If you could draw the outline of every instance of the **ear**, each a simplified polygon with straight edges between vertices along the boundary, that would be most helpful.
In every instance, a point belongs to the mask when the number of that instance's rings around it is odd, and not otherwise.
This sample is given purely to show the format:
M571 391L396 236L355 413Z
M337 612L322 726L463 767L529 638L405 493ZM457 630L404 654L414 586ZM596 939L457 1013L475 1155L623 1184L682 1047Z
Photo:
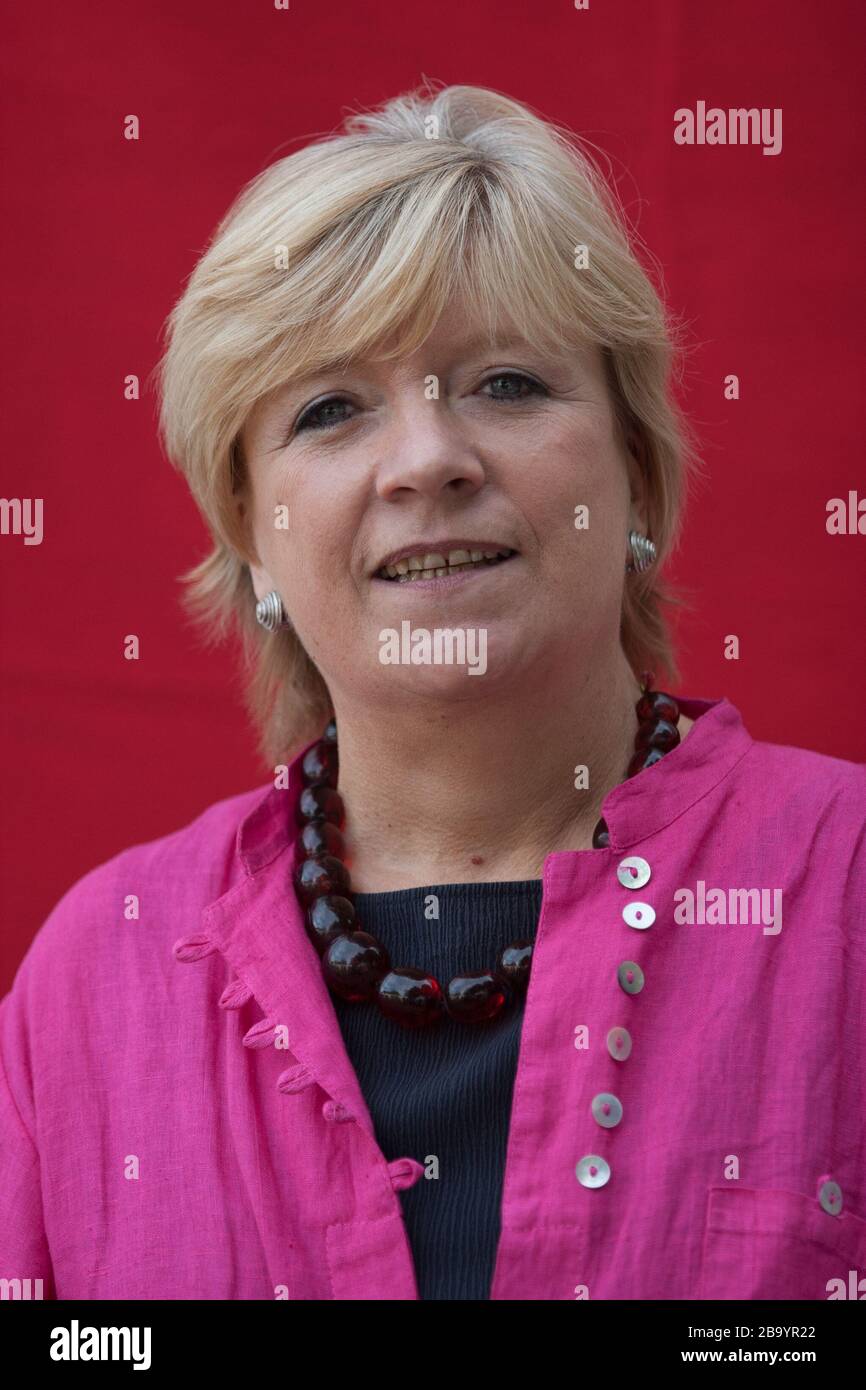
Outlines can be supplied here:
M250 562L249 567L256 599L260 600L277 587L268 571L259 564Z
M255 544L250 517L250 507L247 493L245 489L235 491L233 503L238 519L241 532L245 539L247 552L245 556L250 572L256 599L259 600L276 587L269 573L261 564Z
M647 489L647 457L645 443L640 433L633 428L628 431L626 439L627 461L630 495L629 527L646 535L648 526Z

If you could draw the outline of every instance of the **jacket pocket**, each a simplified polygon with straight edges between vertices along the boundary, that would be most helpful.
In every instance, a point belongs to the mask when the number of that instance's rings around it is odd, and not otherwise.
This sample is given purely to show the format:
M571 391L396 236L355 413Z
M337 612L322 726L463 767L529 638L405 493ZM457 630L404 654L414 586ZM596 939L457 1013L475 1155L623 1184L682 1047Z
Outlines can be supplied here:
M866 1275L866 1220L847 1210L835 1217L823 1211L816 1197L792 1191L730 1187L709 1187L698 1287L697 1299L826 1300L839 1285L827 1284L832 1280L840 1280L846 1291L853 1285L855 1298L857 1282Z

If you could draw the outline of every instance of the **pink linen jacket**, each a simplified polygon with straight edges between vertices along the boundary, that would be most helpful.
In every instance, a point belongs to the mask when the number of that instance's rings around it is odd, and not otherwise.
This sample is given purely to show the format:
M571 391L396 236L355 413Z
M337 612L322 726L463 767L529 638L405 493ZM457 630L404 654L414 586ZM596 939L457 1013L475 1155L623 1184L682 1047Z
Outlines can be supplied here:
M491 1299L497 1300L850 1298L866 1261L866 766L753 740L728 700L683 700L683 712L697 721L679 748L606 796L610 849L550 853L516 1071ZM398 1192L425 1177L426 1154L382 1154L291 886L300 757L284 790L267 786L219 801L178 832L124 851L82 877L57 904L35 938L0 1009L0 1279L0 1296L70 1299L417 1299L417 1285ZM622 861L639 857L650 876L638 889ZM621 983L637 964L645 986L630 994Z

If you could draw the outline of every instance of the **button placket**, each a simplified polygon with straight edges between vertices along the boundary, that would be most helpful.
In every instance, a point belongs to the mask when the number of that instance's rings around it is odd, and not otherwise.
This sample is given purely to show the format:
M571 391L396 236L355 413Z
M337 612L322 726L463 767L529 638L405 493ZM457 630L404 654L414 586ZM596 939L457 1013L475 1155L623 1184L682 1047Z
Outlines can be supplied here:
M640 855L630 855L620 860L616 870L618 881L624 887L632 891L645 887L652 875L651 865ZM655 912L650 904L639 901L631 901L622 908L623 919L626 924L638 930L645 930L652 926L656 918ZM645 983L645 976L637 962L625 961L618 966L617 976L619 984L627 994L635 995L641 992ZM617 1061L625 1061L632 1051L632 1040L628 1030L622 1027L613 1027L607 1035L607 1045L610 1055Z
M643 889L653 875L649 862L640 856L630 855L621 860L616 869L618 881L625 888L632 891ZM578 1181L586 1188L594 1189L607 1185L611 1175L610 1164L600 1155L590 1154L579 1159L575 1170ZM599 1126L606 1129L617 1127L623 1118L622 1102L612 1092L600 1092L592 1100L590 1110ZM638 930L651 928L657 917L651 905L642 901L632 901L622 908L622 917L626 925ZM641 992L645 984L645 976L640 966L634 961L622 961L617 970L617 981L625 993L634 996ZM624 1027L617 1025L609 1030L606 1039L607 1052L617 1062L625 1062L633 1049L631 1035Z
M618 881L624 887L633 891L643 888L650 880L652 871L648 861L641 856L631 855L622 859L616 869ZM655 922L655 911L649 904L641 901L633 901L622 908L622 916L627 925L636 929L645 930Z

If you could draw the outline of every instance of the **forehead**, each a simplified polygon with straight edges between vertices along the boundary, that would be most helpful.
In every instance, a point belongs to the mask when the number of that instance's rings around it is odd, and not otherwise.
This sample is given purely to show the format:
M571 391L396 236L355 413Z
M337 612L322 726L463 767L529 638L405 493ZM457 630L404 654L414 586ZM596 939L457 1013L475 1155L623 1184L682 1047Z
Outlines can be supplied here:
M406 349L397 338L389 338L353 356L334 357L308 370L291 375L277 388L280 395L300 389L323 376L342 376L366 366L408 368L414 371L432 369L433 365L492 353L527 352L539 361L548 360L552 363L589 367L598 356L596 345L587 342L571 344L535 340L511 321L501 321L494 329L453 309L443 314L417 347Z
M368 361L399 358L424 360L435 349L447 348L455 354L466 354L491 348L528 347L544 355L559 356L574 354L575 346L536 337L524 330L512 316L498 304L488 319L484 319L458 297L452 297L414 352L402 349L405 333L404 329L377 344L364 355Z

